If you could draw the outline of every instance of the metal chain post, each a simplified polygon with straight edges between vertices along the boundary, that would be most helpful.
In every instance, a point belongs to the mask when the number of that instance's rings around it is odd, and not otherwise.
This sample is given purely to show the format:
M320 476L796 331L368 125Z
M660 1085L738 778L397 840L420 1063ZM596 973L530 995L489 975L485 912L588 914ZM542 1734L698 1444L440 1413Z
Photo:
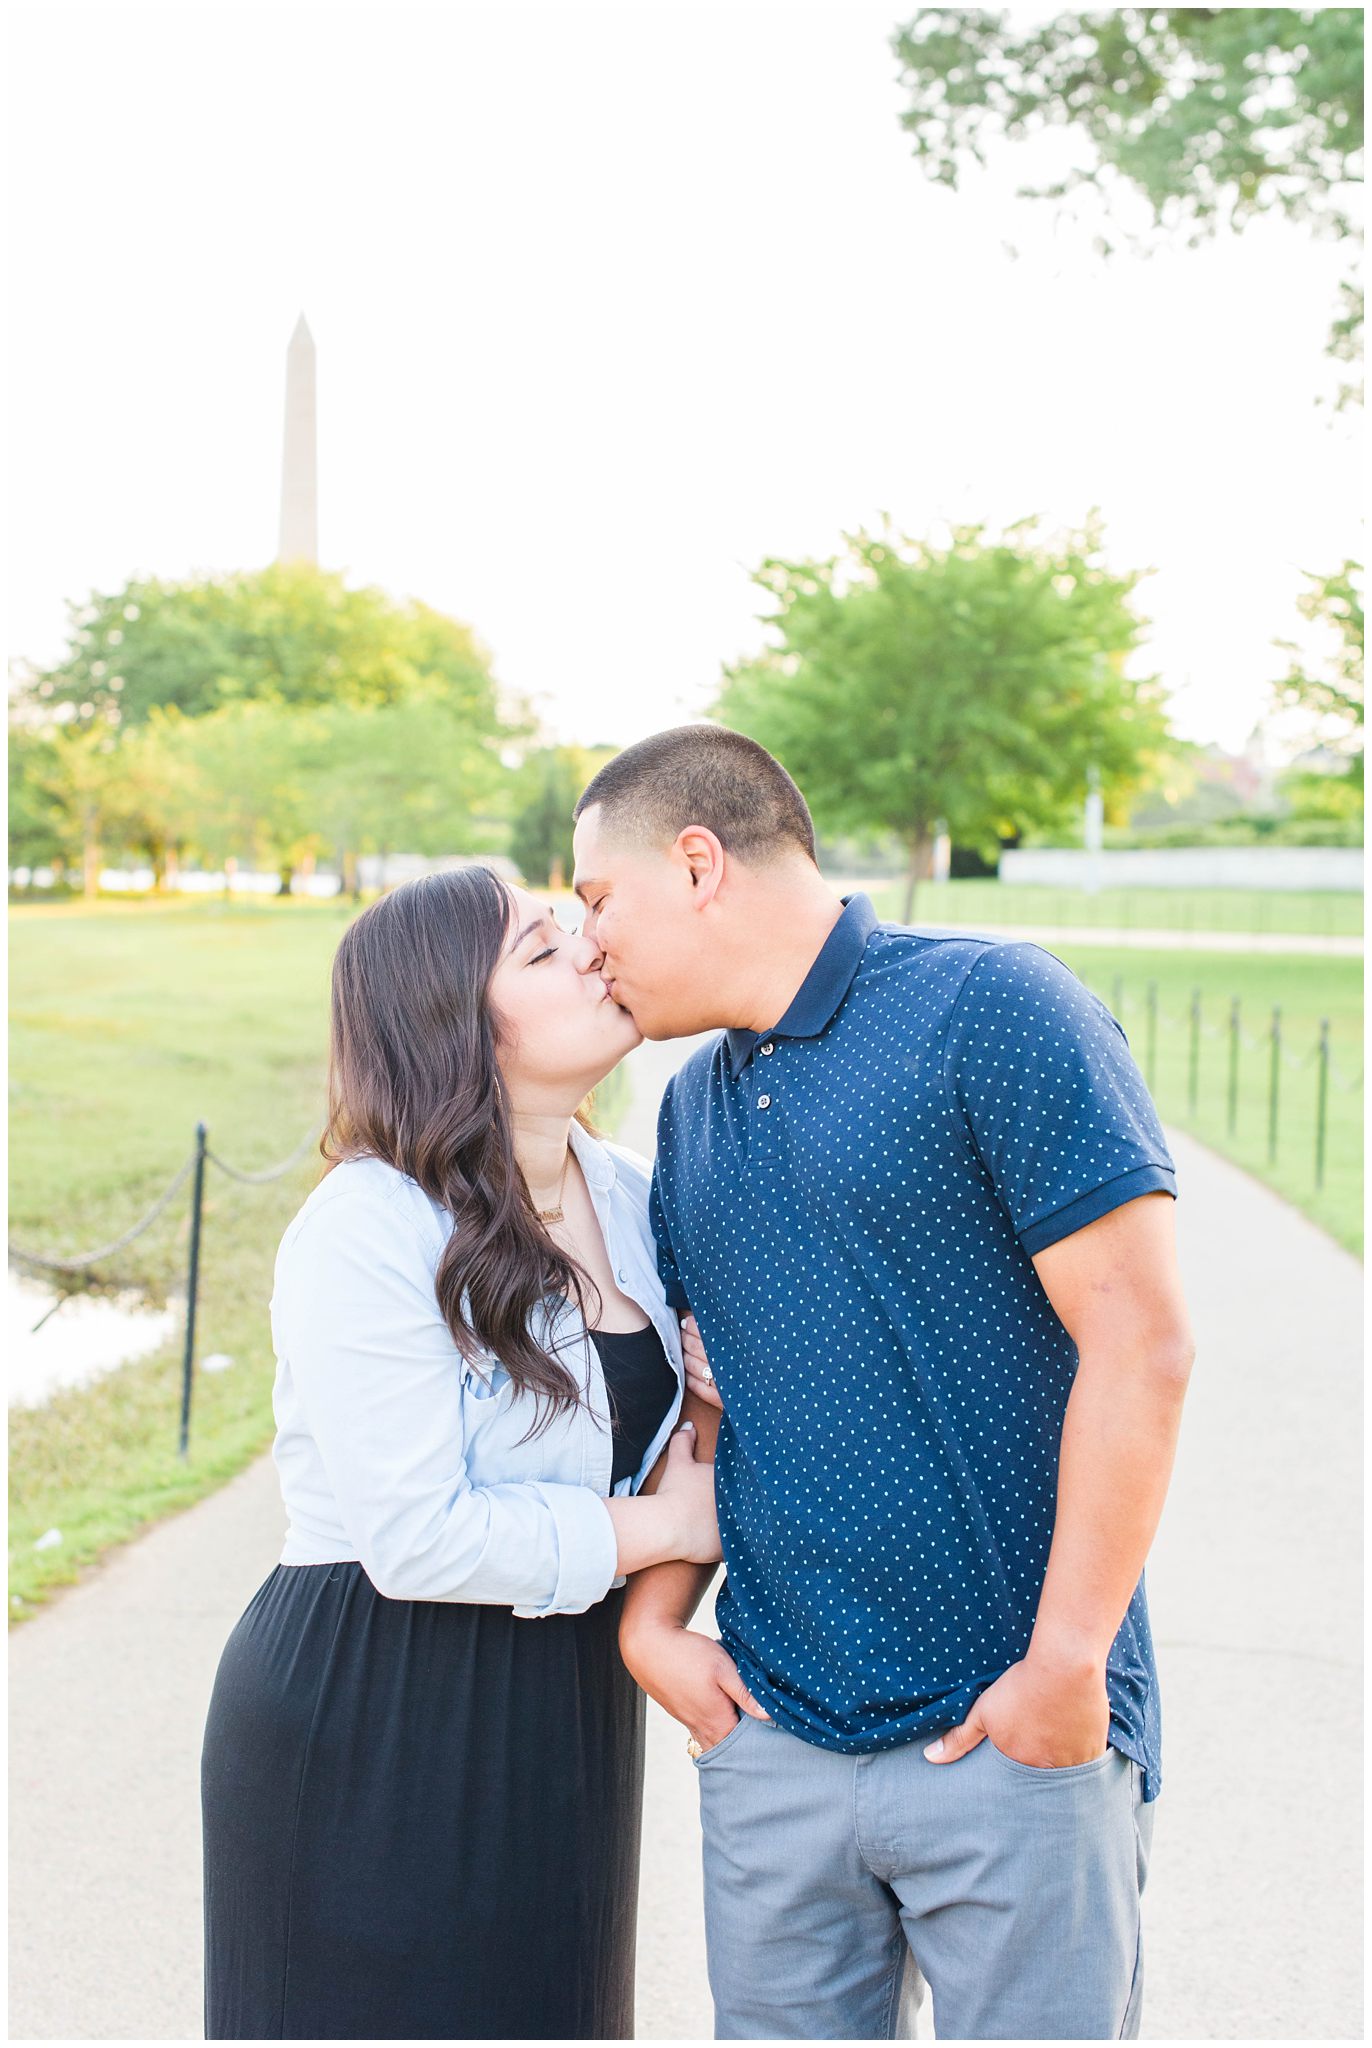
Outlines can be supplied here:
M1325 1168L1327 1107L1330 1056L1329 1039L1330 1026L1328 1018L1323 1018L1320 1026L1316 1130L1315 1186L1318 1191L1323 1188Z
M20 1263L51 1272L83 1272L104 1261L143 1234L162 1215L187 1178L193 1176L191 1202L186 1315L178 1452L183 1459L188 1456L189 1428L192 1395L205 1177L207 1167L212 1164L238 1183L258 1187L279 1179L296 1167L321 1136L322 1126L314 1125L291 1153L274 1167L258 1171L242 1170L208 1150L206 1124L197 1123L193 1151L140 1222L117 1238L89 1252L65 1257L29 1251L9 1242L8 1255ZM60 1296L49 1314L67 1297Z
M1240 998L1234 997L1231 1001L1230 1022L1227 1121L1228 1134L1233 1137L1236 1129L1237 1111L1239 1055L1241 1035L1240 1014Z
M207 1129L203 1121L196 1126L187 1287L186 1320L178 1454L183 1459L187 1458L192 1388L201 1231L206 1154Z
M1275 1163L1277 1151L1280 1070L1282 1049L1281 1042L1281 1006L1276 1004L1273 1008L1270 1036L1271 1049L1269 1091L1268 1140L1267 1160L1269 1164Z

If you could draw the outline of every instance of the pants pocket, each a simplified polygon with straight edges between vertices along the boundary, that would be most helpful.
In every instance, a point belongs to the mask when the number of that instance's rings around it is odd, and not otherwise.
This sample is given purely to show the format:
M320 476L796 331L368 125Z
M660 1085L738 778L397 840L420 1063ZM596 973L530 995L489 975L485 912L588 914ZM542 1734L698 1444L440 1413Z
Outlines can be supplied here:
M749 1725L752 1717L741 1713L738 1722L721 1741L702 1751L693 1761L698 1770L711 1763L732 1746L736 1744L745 1727Z
M1029 1765L1010 1757L999 1750L988 1734L986 1744L997 1761L1008 1770L1029 1780L1048 1783L1059 1781L1067 1782L1102 1773L1108 1768L1113 1758L1119 1759L1123 1754L1108 1746L1102 1756L1069 1766L1059 1767L1041 1767Z

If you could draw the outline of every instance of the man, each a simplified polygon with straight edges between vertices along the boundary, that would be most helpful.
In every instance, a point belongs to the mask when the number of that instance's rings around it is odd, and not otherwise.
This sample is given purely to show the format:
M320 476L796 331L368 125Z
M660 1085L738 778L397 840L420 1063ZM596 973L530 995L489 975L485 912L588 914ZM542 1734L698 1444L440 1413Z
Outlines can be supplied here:
M715 1480L727 1579L716 1604L722 1644L686 1628L710 1570L672 1563L637 1576L626 1599L620 1646L640 1684L691 1730L702 1804L709 1969L719 2038L892 2038L909 2029L903 2000L929 1984L942 2037L1135 2038L1142 1986L1140 1904L1160 1776L1158 1696L1142 1569L1162 1509L1193 1351L1173 1253L1173 1166L1145 1086L1107 1009L1040 947L880 924L866 896L836 897L818 872L807 806L779 763L743 735L700 724L657 735L621 753L594 777L577 805L575 882L613 995L653 1040L723 1028L676 1073L662 1100L652 1201L662 1275L675 1305L694 1315L723 1404Z

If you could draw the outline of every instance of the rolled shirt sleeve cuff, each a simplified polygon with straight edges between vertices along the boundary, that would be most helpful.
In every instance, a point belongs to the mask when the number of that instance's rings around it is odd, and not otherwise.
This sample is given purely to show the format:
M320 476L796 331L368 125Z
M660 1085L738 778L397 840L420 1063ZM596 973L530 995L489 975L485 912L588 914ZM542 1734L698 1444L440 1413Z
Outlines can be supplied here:
M690 1309L690 1301L679 1278L672 1277L663 1280L664 1291L669 1305L683 1313Z
M1022 1228L1018 1233L1022 1246L1031 1256L1042 1251L1138 1196L1155 1191L1165 1192L1175 1198L1177 1193L1175 1170L1157 1163L1149 1163L1132 1170L1076 1198L1044 1218Z
M601 1497L588 1487L539 1481L531 1485L551 1514L556 1532L557 1576L553 1591L546 1604L514 1606L513 1613L520 1618L539 1618L558 1613L582 1613L603 1599L615 1581L618 1564L618 1544L614 1524Z

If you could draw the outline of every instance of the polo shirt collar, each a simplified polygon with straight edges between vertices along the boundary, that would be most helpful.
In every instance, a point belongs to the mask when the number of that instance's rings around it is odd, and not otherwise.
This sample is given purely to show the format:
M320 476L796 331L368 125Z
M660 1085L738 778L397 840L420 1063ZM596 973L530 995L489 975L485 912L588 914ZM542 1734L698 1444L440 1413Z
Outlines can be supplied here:
M841 899L844 908L782 1019L766 1033L730 1027L726 1032L732 1075L738 1077L759 1040L776 1036L802 1037L819 1035L829 1025L852 985L869 938L879 923L869 896L859 892Z

